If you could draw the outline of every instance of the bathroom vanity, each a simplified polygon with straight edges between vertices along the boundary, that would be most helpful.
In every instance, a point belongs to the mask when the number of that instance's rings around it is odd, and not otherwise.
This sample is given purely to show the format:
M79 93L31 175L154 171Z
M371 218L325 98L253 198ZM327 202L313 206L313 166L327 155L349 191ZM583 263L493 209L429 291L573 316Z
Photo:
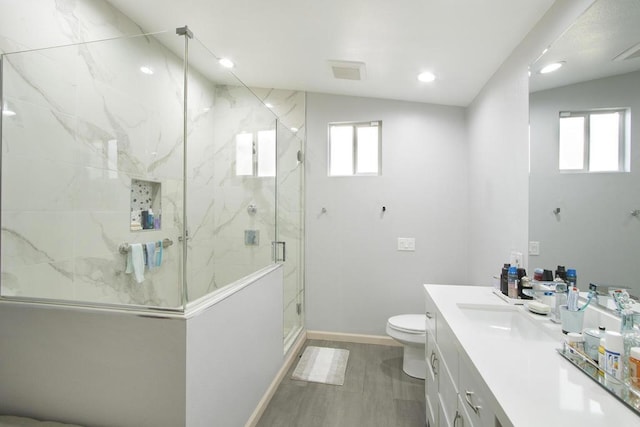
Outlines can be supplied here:
M563 339L560 325L551 322L549 317L530 313L523 305L511 305L494 293L492 287L440 285L424 285L425 292L427 323L426 351L427 373L425 382L426 414L429 426L483 427L530 426L623 426L640 425L640 417L557 353ZM587 317L599 323L598 313L594 312ZM611 323L612 319L601 320Z

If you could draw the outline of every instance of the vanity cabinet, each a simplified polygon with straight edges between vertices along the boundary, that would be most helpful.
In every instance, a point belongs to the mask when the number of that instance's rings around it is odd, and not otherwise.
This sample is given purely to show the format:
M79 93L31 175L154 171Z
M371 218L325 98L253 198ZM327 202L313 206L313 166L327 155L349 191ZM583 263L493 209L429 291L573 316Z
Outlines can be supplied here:
M499 425L491 409L488 389L479 376L464 353L459 349L459 345L453 332L445 320L439 312L435 303L427 292L426 297L427 331L425 351L427 366L427 372L425 382L426 416L428 427L494 427Z

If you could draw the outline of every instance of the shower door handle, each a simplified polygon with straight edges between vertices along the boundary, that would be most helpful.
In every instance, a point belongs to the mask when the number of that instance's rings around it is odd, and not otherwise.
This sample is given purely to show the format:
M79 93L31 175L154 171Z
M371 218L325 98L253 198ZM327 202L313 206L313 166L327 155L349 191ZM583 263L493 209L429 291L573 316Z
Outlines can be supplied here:
M286 260L286 242L284 241L275 241L273 242L272 243L273 247L274 259L275 262L285 262ZM279 258L279 255L278 246L282 245L282 258Z

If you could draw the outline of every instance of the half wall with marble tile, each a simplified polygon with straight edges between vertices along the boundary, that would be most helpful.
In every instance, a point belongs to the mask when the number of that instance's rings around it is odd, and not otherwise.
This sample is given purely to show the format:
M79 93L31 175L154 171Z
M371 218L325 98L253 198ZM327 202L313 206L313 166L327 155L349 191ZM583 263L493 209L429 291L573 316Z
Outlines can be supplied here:
M215 55L195 38L189 40L186 109L184 103L185 65L180 45L184 40L171 31L5 54L2 58L2 97L4 113L2 119L2 216L0 297L71 302L82 304L184 310L186 303L205 297L274 262L271 242L281 240L278 230L294 241L286 248L296 254L286 264L298 281L289 293L301 302L302 254L292 248L301 247L302 174L300 158L304 137L304 92L246 88L233 74L220 69ZM121 244L160 242L166 239L174 244L163 248L159 263L143 265L143 281L126 272L128 254L119 251ZM238 174L239 140L250 141L250 174ZM156 219L156 227L133 226L152 205ZM151 192L158 200L133 201L132 192Z

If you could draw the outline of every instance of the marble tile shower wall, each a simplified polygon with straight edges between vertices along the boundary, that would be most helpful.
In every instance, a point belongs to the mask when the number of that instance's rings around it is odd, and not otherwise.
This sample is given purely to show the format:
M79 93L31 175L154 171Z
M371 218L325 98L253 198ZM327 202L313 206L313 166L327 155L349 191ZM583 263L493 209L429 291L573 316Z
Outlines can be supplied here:
M137 284L124 272L125 256L117 251L121 242L144 242L169 238L176 242L181 229L182 195L180 99L174 95L180 92L181 64L153 38L138 37L76 46L6 55L3 65L3 87L5 100L16 115L3 119L2 188L2 294L96 302L135 304L173 307L179 304L179 244L166 249L162 267L146 274L143 284ZM162 230L142 233L129 231L131 178L162 182ZM166 66L151 77L140 73L135 58L143 56Z
M85 301L174 307L180 304L180 247L178 240L182 225L182 63L154 38L137 38L6 56L4 67L4 96L17 114L3 120L2 157L2 294ZM194 72L190 81L188 159L188 221L190 232L187 269L190 300L200 297L269 263L275 222L274 180L234 176L234 135L248 125L275 128L274 117L243 87L216 85ZM29 2L24 7L32 7L37 18L46 8L58 22L41 22L51 40L73 42L90 39L93 29L103 37L139 31L128 19L102 1L64 2ZM162 230L136 232L129 231L131 178L162 182ZM166 237L175 241L165 252L162 268L146 273L144 283L136 284L129 275L123 273L125 258L116 250L120 242L159 240ZM253 89L254 93L276 100L277 113L304 132L304 92ZM152 80L139 73L136 58L145 57L159 64ZM0 34L0 51L16 51L20 36ZM244 246L244 230L249 228L261 230L259 247ZM257 204L258 213L250 217L245 208L251 203Z

